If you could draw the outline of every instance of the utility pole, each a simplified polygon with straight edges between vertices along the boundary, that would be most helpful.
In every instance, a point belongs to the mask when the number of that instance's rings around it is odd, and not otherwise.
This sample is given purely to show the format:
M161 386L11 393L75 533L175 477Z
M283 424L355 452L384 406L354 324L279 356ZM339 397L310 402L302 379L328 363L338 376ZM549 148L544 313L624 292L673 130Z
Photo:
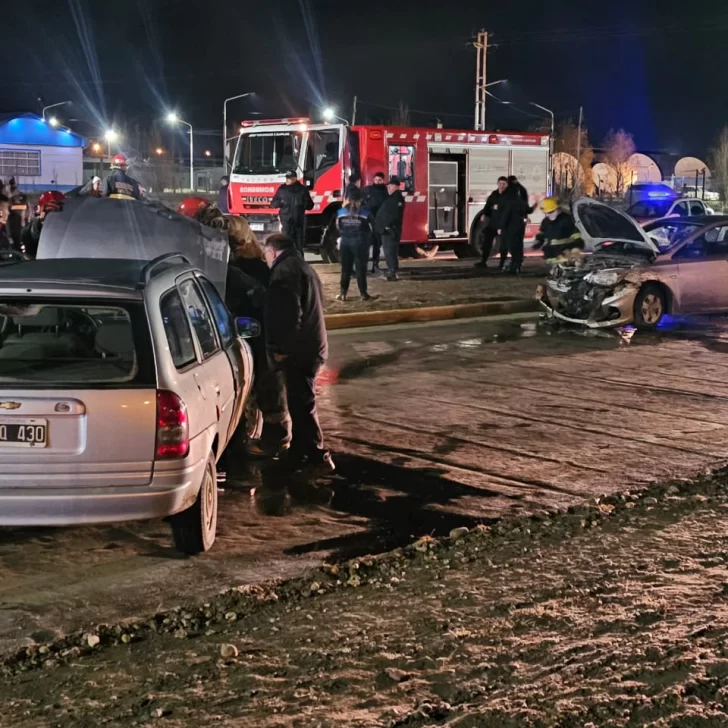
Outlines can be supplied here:
M352 127L356 123L357 103L358 98L356 94L353 99L352 120L351 125L352 123Z
M577 152L576 156L577 162L576 170L575 187L574 185L575 192L578 192L579 186L579 173L581 166L580 160L581 148L581 132L583 120L583 107L580 106L579 112L579 116L577 136Z
M485 130L486 104L487 53L488 47L488 33L483 30L478 33L476 42L474 44L476 51L476 77L475 100L475 122L474 127L476 131L480 131Z

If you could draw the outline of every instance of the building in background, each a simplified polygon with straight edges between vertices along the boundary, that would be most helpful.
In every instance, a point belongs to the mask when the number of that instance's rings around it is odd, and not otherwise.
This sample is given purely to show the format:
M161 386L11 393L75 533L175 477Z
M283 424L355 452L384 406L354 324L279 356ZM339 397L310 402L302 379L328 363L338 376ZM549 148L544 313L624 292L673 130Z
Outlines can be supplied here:
M11 177L15 177L20 188L26 191L55 189L67 192L83 183L83 150L86 142L83 137L63 127L53 127L39 116L31 113L0 114L0 179L6 181Z

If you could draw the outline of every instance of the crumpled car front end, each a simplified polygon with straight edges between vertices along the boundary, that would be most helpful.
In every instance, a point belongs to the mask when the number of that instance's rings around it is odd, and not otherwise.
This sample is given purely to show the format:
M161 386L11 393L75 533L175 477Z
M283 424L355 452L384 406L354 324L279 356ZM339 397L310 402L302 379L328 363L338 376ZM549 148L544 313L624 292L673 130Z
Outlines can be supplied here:
M596 255L578 265L559 263L552 267L546 284L539 286L536 296L547 315L556 319L593 328L602 328L622 326L633 322L635 299L641 286L639 273L635 270L640 267L640 263L621 258L604 257Z

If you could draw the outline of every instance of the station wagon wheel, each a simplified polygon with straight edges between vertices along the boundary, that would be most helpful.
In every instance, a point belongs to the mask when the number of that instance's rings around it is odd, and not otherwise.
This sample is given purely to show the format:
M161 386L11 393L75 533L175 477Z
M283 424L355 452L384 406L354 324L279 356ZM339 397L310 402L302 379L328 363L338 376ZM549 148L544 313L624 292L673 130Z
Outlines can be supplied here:
M635 299L634 310L634 323L636 327L641 330L654 330L659 324L666 312L666 303L664 291L659 286L652 284L648 284L642 288Z
M181 552L188 555L197 555L210 549L214 543L216 535L218 504L217 480L215 460L212 453L207 462L198 496L192 506L170 518L174 545Z
M246 401L241 420L241 424L244 431L246 440L249 441L259 439L262 433L263 423L263 414L258 406L254 392L251 391Z

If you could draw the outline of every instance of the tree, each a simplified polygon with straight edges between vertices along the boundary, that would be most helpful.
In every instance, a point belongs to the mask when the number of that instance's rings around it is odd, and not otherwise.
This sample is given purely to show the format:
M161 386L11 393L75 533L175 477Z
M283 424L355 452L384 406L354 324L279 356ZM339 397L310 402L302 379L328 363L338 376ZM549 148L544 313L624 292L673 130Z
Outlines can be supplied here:
M711 172L721 198L724 202L728 201L728 126L725 126L714 146L709 151L709 164Z
M410 115L408 106L401 101L399 107L393 114L390 122L390 126L410 126Z
M555 185L558 189L560 197L568 198L575 191L577 179L580 193L589 195L593 194L594 186L591 168L594 156L594 152L588 137L588 130L582 124L580 141L578 127L573 120L569 119L559 125L556 131L554 141L554 154L559 156L555 158L558 162L555 166ZM577 153L580 153L577 161Z
M604 161L614 169L616 177L616 195L623 196L626 190L626 184L628 180L630 172L628 161L636 149L632 135L626 132L622 128L615 132L612 128L607 134L603 143L604 151Z

